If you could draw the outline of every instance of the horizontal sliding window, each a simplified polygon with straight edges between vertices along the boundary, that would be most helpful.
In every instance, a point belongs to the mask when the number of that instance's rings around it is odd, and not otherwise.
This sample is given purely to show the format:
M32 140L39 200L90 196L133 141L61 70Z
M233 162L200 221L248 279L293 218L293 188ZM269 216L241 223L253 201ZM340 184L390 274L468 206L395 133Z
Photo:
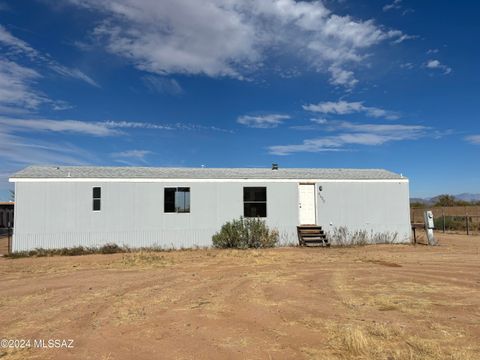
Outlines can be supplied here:
M164 213L190 213L190 188L186 187L178 187L176 188L164 188Z
M266 187L244 187L243 197L244 205L244 217L267 217L267 192Z

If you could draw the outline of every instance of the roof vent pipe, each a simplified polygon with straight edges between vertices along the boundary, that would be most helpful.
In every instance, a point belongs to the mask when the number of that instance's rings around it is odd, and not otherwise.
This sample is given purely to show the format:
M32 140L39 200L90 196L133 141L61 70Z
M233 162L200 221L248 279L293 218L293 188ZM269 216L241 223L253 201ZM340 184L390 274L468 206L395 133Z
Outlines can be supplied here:
M278 170L278 164L276 163L272 163L272 170Z

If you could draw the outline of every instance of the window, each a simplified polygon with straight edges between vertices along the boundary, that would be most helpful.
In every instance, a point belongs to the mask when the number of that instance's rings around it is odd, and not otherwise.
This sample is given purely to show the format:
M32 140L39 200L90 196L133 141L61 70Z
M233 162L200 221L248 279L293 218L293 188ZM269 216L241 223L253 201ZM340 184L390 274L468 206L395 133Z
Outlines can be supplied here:
M164 188L164 213L190 213L190 188L186 187L179 187L177 188Z
M101 209L101 187L93 187L93 211L100 211Z
M267 192L266 187L244 187L243 199L244 201L244 217L267 217Z

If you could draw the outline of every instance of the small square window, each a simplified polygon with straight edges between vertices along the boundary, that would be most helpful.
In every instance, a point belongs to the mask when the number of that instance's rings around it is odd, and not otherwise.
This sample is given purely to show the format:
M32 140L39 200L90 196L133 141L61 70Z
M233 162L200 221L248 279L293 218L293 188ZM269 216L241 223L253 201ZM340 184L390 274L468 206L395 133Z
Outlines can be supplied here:
M190 213L190 188L186 187L180 187L178 188L164 188L164 213Z

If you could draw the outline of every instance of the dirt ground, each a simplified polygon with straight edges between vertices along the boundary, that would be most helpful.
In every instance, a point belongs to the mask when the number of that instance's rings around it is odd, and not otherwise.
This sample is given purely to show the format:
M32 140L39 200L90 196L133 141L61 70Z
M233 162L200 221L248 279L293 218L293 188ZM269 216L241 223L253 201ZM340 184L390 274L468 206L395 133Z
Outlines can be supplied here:
M341 249L284 248L268 250L204 250L20 259L0 259L0 339L30 339L31 347L20 349L0 349L1 359L312 359L480 359L480 237L439 234L441 246L380 245ZM48 339L74 339L73 348L48 348ZM46 348L33 348L33 339L45 339Z
M8 237L2 234L0 234L0 255L8 253Z

